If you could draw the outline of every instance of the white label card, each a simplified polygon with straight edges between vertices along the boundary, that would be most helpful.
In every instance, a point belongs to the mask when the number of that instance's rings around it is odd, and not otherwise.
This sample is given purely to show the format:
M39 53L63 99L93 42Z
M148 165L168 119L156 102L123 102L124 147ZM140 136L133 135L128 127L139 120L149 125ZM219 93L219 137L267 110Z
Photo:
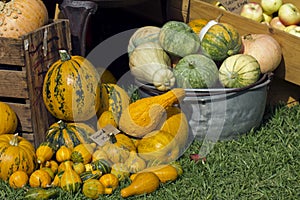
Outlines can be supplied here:
M119 130L113 126L109 124L110 125L108 125L101 129L96 132L89 137L96 143L101 146L103 146L108 140L109 142L110 136L111 134L115 135L121 132L119 131L121 130Z

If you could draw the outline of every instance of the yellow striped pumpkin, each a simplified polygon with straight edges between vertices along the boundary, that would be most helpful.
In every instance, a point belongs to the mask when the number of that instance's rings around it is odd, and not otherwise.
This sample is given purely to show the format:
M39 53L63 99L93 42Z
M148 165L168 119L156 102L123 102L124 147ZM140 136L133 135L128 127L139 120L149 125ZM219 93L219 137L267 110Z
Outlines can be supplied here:
M35 150L34 146L29 141L22 137L17 135L18 134L3 134L1 135L0 136L0 178L4 180L8 180L10 176L11 175L16 171L20 170L24 171L29 175L36 169L37 165Z
M71 149L72 149L76 146L82 143L89 143L93 141L88 137L91 135L95 133L96 131L92 127L85 123L75 123L71 122L67 123L62 121L63 120L58 120L60 121L54 123L50 126L46 132L46 140L51 143L55 145L58 150L63 145L65 146Z
M98 73L94 66L88 60L81 56L71 56L64 50L60 50L60 60L59 60L52 64L46 74L43 85L43 99L46 107L51 114L57 118L68 121L84 121L89 119L96 115L100 105L100 91L99 82L100 78Z

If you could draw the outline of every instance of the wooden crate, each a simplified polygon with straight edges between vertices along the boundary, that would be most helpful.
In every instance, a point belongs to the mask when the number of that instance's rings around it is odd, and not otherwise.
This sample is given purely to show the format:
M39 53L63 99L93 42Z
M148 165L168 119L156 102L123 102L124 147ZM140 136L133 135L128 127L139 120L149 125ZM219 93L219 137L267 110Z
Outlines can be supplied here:
M22 134L22 136L30 141L36 146L45 140L45 132L51 123L55 120L45 108L42 97L42 88L43 80L49 66L55 61L59 59L58 49L66 49L71 52L71 39L68 20L56 20L36 30L17 39L9 38L0 38L0 100L9 104L17 114L19 122L17 131Z
M216 19L219 15L224 14L221 18L220 22L224 22L229 23L235 26L238 30L240 34L259 33L269 34L275 38L279 43L282 48L283 54L283 59L281 63L274 73L275 77L280 80L272 84L272 88L271 92L273 92L271 96L277 99L271 99L272 102L285 101L292 98L286 98L290 95L294 100L295 98L298 102L300 98L300 78L300 67L299 63L300 53L300 38L280 30L272 28L268 26L243 17L238 14L220 9L211 3L215 0L190 0L189 17L189 21L197 18ZM283 2L290 2L294 4L300 9L300 0L283 0ZM250 1L259 3L261 0L254 0ZM276 89L279 88L280 90Z

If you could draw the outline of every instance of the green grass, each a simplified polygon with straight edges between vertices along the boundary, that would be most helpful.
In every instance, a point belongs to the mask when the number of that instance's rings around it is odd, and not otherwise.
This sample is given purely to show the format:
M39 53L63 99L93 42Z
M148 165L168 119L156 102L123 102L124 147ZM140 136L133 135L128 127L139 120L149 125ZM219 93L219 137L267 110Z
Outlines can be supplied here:
M151 199L155 200L160 199L170 200L174 199L191 199L200 200L204 199L231 200L236 199L240 200L247 199L300 199L300 106L298 105L290 108L283 106L268 110L268 114L264 119L262 126L257 130L245 134L236 140L226 141L219 141L208 155L206 162L195 162L190 160L189 155L193 153L198 153L202 144L201 141L194 141L190 147L178 161L183 165L184 174L174 182L162 184L158 190L151 194L132 197L126 199ZM0 182L0 199L23 199L24 190L14 190L8 187L4 182ZM80 193L72 195L61 191L59 195L56 199L87 199ZM102 196L98 199L122 199L120 196L120 189L130 183L125 181L113 195L106 196Z

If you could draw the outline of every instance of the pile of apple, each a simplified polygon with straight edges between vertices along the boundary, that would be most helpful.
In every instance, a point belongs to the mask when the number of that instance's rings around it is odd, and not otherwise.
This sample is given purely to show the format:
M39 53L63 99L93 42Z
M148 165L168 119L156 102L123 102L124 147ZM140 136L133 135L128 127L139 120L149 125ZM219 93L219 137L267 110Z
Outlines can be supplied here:
M260 3L250 2L244 5L243 6L240 13L241 16L248 18L261 23L267 24L274 28L282 30L286 32L294 35L300 37L300 10L292 3L283 3L282 0L261 0Z

